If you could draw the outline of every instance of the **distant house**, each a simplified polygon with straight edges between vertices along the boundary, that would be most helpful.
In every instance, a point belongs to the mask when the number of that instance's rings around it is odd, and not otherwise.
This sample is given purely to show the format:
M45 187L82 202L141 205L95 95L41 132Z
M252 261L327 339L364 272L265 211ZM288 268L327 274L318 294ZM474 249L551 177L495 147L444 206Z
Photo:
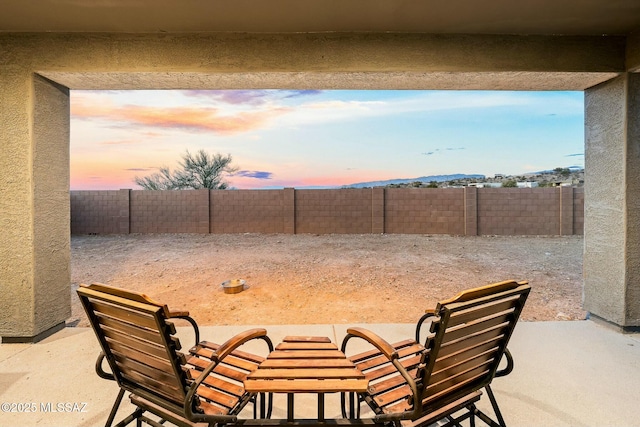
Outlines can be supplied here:
M539 186L538 182L517 182L517 187L520 188L535 188Z
M468 185L469 187L486 188L497 188L502 187L502 183L500 182L496 183L490 182L485 182L483 183L469 183Z
M574 184L570 181L553 181L549 183L549 186L556 187L561 186L559 187L571 186Z

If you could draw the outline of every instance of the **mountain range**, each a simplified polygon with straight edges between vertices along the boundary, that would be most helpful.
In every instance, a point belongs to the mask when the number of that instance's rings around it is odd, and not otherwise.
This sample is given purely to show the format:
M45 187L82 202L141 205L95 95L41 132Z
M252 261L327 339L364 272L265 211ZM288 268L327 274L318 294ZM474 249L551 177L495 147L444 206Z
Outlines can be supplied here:
M433 175L407 179L395 179L380 181L376 181L356 183L342 186L344 188L357 188L380 187L395 184L409 184L418 181L425 183L429 183L433 181L441 182L464 179L486 179L485 175L475 174L451 174L447 175Z

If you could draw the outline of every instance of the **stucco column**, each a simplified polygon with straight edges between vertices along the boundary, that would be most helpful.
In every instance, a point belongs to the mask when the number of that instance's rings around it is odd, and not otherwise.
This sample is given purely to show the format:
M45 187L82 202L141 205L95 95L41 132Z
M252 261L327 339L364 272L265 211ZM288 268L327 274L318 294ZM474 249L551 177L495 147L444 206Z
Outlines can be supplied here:
M19 67L4 67L0 72L0 151L0 225L2 237L0 242L0 334L3 342L27 342L42 339L64 326L64 322L70 315L70 231L69 204L69 90Z
M637 330L640 325L640 74L629 73L589 89L585 93L586 147L585 154L585 225L584 276L584 306L591 314L620 326L626 330Z

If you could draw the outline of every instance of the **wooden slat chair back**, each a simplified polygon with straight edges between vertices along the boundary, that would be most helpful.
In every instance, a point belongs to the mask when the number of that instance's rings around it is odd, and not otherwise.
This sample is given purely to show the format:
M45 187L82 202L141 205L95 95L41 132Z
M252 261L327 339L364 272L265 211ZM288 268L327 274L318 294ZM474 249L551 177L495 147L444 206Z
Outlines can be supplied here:
M453 298L439 303L435 310L428 311L418 324L417 339L390 344L371 332L358 328L350 328L343 344L344 350L348 340L354 337L364 338L372 343L377 349L350 357L372 382L368 392L360 397L374 410L379 420L408 420L402 424L415 425L428 425L462 409L468 408L462 419L477 415L489 425L505 425L489 384L499 371L499 365L530 290L527 282L506 281L462 292ZM498 419L497 423L476 409L474 402L479 401L483 387L487 390ZM424 344L419 344L420 328L425 319L430 327ZM508 354L509 364L513 360Z
M426 344L427 351L431 353L424 371L423 383L425 387L422 396L423 410L441 406L484 387L490 384L497 370L530 290L529 284L510 281L466 292L451 300L438 304L436 309L441 321L432 322L432 333L436 333Z
M181 406L186 396L187 382L187 373L182 369L186 362L186 356L178 351L182 348L179 339L174 336L176 332L174 324L168 321L169 313L167 306L158 304L137 294L121 291L119 296L102 286L80 287L78 292L114 376L121 388L138 394L142 391L169 401Z
M93 284L89 286L81 285L77 292L102 349L102 353L96 365L96 370L101 377L115 380L121 389L106 426L110 426L125 391L132 392L131 400L139 409L117 425L125 425L136 418L146 420L142 415L145 410L175 424L191 426L193 420L211 423L218 421L234 421L235 415L253 398L242 388L242 382L250 372L256 370L263 357L234 349L249 339L260 338L265 339L271 351L271 344L263 329L251 330L237 336L221 346L207 341L199 342L199 331L196 323L188 316L188 312L171 312L166 305L155 302L145 295L101 284ZM176 328L171 319L186 319L193 325L197 344L186 354L182 352L180 340L175 336ZM104 358L108 362L111 373L105 372L101 366ZM235 347L228 352L228 347Z

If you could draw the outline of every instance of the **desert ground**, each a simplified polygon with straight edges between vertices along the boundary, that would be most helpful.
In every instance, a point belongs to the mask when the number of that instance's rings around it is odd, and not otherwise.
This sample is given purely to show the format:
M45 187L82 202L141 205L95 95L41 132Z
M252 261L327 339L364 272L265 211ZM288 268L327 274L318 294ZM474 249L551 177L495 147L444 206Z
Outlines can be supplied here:
M147 235L76 236L71 237L72 315L67 324L88 326L75 292L80 283L100 282L141 292L169 306L171 310L187 309L200 325L334 324L365 323L414 323L425 310L465 289L508 279L528 280L533 288L521 319L527 321L568 320L584 319L586 314L582 309L582 261L583 239L579 236L557 237L460 237L437 235L335 235L231 234L227 235L159 234ZM229 279L245 279L245 290L235 294L225 294L221 284Z

